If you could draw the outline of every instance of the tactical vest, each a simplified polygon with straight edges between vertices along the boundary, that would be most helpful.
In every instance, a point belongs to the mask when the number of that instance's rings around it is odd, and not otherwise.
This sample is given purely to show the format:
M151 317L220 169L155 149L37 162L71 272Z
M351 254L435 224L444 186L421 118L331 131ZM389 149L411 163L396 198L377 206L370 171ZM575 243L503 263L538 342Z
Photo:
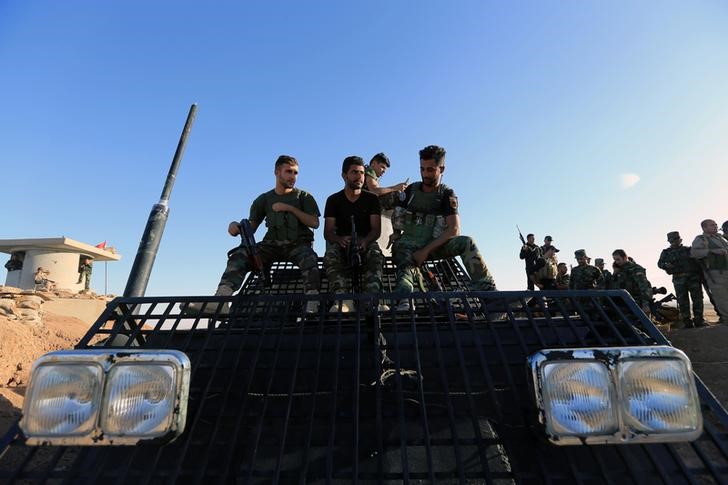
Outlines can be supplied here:
M270 191L265 194L266 218L266 222L267 232L264 239L281 242L295 242L301 240L312 241L312 232L304 227L299 227L302 225L298 219L294 214L286 212L277 212L272 209L273 203L282 201L280 197L276 196L274 192ZM303 193L300 189L293 189L296 195L295 200L287 199L286 202L303 211L302 197Z
M722 271L728 269L728 256L710 253L703 259L708 270L718 270ZM702 236L706 244L706 245L709 250L718 249L726 249L726 245L722 245L713 238L709 238L704 235Z
M420 181L412 184L406 193L408 198L406 207L397 206L394 210L392 221L394 229L402 231L401 241L414 244L420 246L424 246L441 235L447 227L445 215L439 214L444 194L445 186L441 184L436 192L422 192Z

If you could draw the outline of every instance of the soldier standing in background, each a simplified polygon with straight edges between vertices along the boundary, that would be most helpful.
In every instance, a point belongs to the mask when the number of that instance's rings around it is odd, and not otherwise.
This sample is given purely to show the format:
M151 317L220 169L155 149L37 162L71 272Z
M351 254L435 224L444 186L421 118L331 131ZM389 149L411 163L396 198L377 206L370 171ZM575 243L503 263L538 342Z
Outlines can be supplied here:
M603 258L595 258L595 266L602 272L603 278L602 282L598 288L601 289L611 289L613 284L612 282L613 278L612 277L612 273L608 270L604 268L605 264Z
M635 262L632 258L628 257L626 253L623 249L616 249L612 254L615 264L619 269L619 275L615 281L615 287L619 289L625 289L632 297L645 314L649 314L653 295L651 283L646 279L646 270Z
M77 284L80 284L85 278L84 290L87 291L90 289L90 280L92 272L92 258L87 256L83 256L80 263L78 268L79 276Z
M603 272L596 267L589 264L590 259L583 248L575 251L575 255L578 265L571 270L569 289L576 290L589 290L599 288L603 283Z
M460 256L466 271L471 279L471 289L489 291L496 290L495 283L472 237L460 235L460 221L458 213L458 200L453 190L440 182L445 168L445 148L432 145L426 147L419 152L422 182L414 183L406 187L404 200L398 200L393 217L394 231L393 261L397 269L397 283L395 291L402 292L412 292L419 278L419 268L429 257L440 258ZM410 299L403 299L398 306L398 311L406 311L410 309Z
M528 234L526 238L527 239L526 243L521 248L519 256L520 259L525 260L525 269L527 277L527 289L533 291L534 289L534 284L532 276L535 270L534 267L538 258L542 255L540 247L535 244L535 238L534 234Z
M699 261L706 279L712 298L713 303L720 317L720 323L726 323L728 319L728 241L718 233L718 226L714 220L707 219L701 222L703 233L695 238L691 247L691 256Z
M544 245L540 247L541 253L542 254L544 254L546 249L550 246L552 245L553 239L550 235L546 235L544 239Z
M349 156L343 161L342 174L345 184L344 189L330 196L326 202L324 214L324 235L327 242L327 248L324 258L324 263L329 284L329 291L333 293L345 293L350 290L354 291L351 284L352 270L350 257L351 251L357 251L361 259L361 267L363 278L363 293L380 293L382 289L382 268L384 258L376 241L380 234L380 206L378 197L370 192L362 191L364 180L364 161L358 156ZM353 301L345 300L341 304L341 312L354 311ZM351 248L352 240L352 217L358 238L358 248ZM334 303L330 311L338 311L338 303Z
M568 290L570 283L570 276L568 273L568 268L566 263L558 263L557 268L558 273L556 279L556 289L561 290Z
M532 280L540 290L552 290L556 289L556 278L558 274L558 265L555 254L560 250L553 246L548 246L542 257L538 258L535 264L535 271L531 276Z
M698 262L690 256L690 248L683 245L679 232L673 231L667 234L667 239L671 246L662 250L657 266L664 271L672 277L681 321L685 328L705 327L703 311L702 272ZM690 310L690 300L692 300L692 320Z

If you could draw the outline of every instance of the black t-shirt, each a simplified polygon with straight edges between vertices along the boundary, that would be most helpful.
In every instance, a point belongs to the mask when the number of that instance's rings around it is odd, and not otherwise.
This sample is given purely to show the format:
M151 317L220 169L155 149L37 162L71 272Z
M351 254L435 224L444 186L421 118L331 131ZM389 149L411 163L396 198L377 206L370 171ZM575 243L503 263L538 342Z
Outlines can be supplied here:
M346 236L351 235L351 216L355 215L355 223L358 236L364 238L371 230L370 215L380 215L381 209L379 199L375 194L366 191L362 191L358 199L353 203L348 200L343 190L329 196L326 202L324 214L324 218L335 218L335 224L336 228L335 233L339 236Z

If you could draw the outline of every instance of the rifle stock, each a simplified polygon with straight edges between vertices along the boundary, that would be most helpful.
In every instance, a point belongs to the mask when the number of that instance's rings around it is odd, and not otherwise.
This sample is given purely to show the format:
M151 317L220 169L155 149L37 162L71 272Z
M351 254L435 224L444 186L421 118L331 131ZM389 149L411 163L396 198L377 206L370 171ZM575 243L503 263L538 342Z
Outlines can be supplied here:
M242 219L239 224L240 226L240 230L241 244L229 252L228 256L233 252L242 249L246 250L249 262L253 271L258 271L266 285L268 282L268 275L264 267L255 239L253 230L249 220L247 219Z

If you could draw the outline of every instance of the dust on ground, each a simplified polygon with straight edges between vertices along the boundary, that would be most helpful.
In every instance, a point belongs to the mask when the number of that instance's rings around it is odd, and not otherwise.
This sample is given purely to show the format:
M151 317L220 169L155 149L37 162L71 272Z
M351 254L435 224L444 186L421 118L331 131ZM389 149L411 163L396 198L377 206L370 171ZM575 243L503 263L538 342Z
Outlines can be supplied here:
M44 312L42 325L38 326L22 324L18 321L0 317L0 437L3 436L20 414L32 363L36 359L49 351L72 348L87 332L90 325L76 318ZM728 359L726 352L728 348L728 326L715 324L707 327L694 329L673 329L666 332L666 336L674 346L684 351L691 360L695 371L724 406L728 406L728 379L724 379L728 372ZM715 315L706 311L707 320L717 321Z

